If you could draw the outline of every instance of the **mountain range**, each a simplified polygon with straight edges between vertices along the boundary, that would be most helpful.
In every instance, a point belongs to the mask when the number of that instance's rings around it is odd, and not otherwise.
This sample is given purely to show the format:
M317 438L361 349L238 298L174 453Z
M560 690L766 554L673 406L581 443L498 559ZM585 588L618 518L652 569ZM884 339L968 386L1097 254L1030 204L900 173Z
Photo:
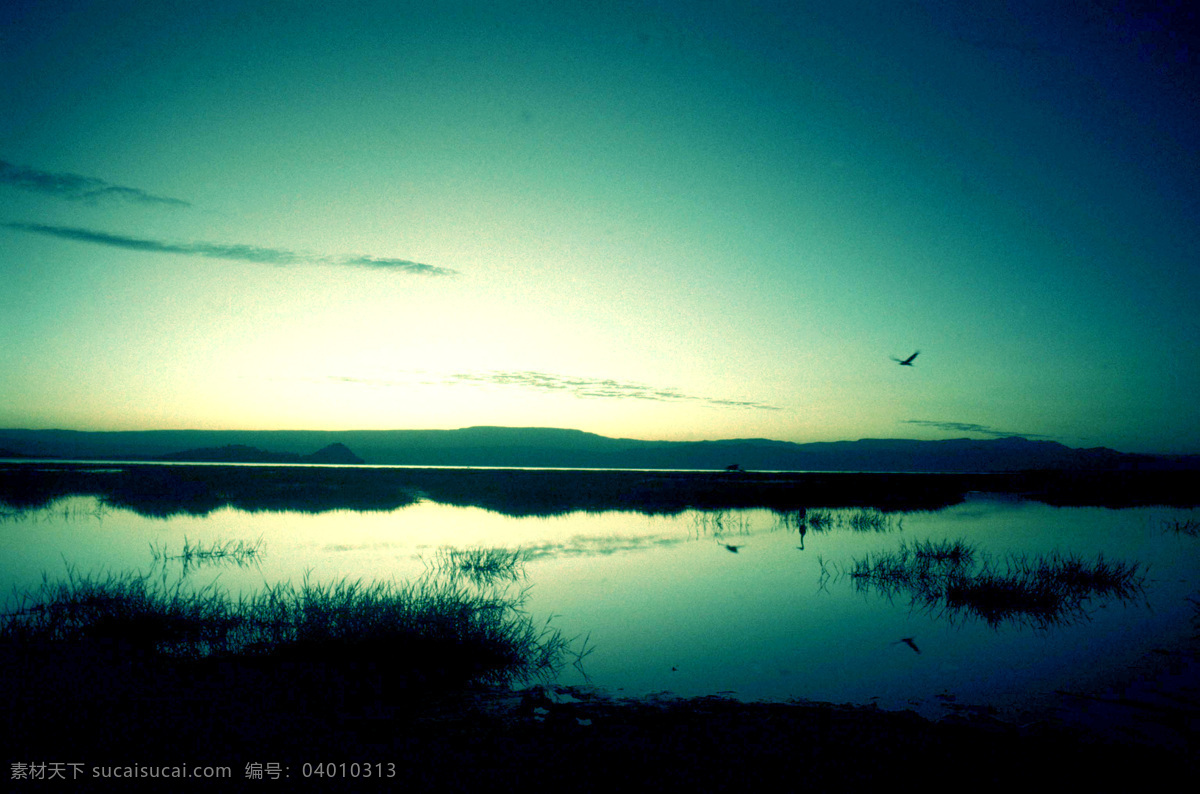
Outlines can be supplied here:
M719 470L734 466L757 471L968 472L1040 470L1111 470L1200 469L1200 455L1170 456L1125 453L1106 448L1073 448L1054 441L1020 438L924 440L890 439L802 443L755 439L678 442L611 438L578 430L545 428L472 427L454 430L313 431L160 430L142 431L0 430L0 457L92 460L374 464L415 466Z

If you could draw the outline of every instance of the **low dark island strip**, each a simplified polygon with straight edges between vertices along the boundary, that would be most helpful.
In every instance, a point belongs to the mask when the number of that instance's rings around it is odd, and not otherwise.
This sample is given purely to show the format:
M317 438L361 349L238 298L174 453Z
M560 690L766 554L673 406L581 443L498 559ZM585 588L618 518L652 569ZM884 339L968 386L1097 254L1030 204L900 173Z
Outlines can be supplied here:
M516 516L561 514L573 511L623 510L667 514L692 509L764 508L784 511L802 508L868 506L891 511L936 509L961 502L969 492L1004 493L1056 505L1123 507L1143 505L1195 506L1200 503L1200 471L1040 471L977 473L820 473L585 470L397 468L257 465L253 466L122 463L17 462L0 464L0 501L14 508L37 508L66 495L93 495L111 506L128 508L147 515L202 514L227 506L245 510L391 510L425 499L449 505L478 507Z

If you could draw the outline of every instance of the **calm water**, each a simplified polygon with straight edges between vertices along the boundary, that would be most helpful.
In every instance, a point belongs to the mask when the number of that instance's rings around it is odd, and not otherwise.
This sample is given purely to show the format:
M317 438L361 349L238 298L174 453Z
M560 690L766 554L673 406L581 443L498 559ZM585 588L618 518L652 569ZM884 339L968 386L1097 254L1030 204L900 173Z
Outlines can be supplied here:
M0 564L6 593L63 575L69 563L82 572L151 568L151 543L176 554L185 543L263 539L257 566L204 568L189 574L197 585L213 582L234 593L285 580L406 579L420 575L439 547L500 546L528 551L529 612L572 636L590 636L584 675L568 666L559 679L564 684L588 684L617 695L728 693L743 699L802 699L863 703L935 713L949 696L959 703L1017 705L1060 688L1076 689L1190 633L1193 608L1187 600L1200 590L1200 539L1166 530L1165 523L1200 519L1200 510L1065 508L980 495L939 511L886 514L879 531L853 531L846 520L857 511L827 510L832 526L801 535L770 510L692 511L668 517L629 512L575 513L553 518L516 518L481 510L423 502L389 512L247 512L226 508L202 517L150 518L103 506L92 497L69 497L35 511L8 513L0 523ZM947 616L914 606L908 597L859 591L846 573L857 557L897 549L902 542L961 538L995 559L1058 552L1139 563L1145 573L1144 590L1132 601L1093 598L1080 619L1047 628ZM898 640L911 637L921 653Z

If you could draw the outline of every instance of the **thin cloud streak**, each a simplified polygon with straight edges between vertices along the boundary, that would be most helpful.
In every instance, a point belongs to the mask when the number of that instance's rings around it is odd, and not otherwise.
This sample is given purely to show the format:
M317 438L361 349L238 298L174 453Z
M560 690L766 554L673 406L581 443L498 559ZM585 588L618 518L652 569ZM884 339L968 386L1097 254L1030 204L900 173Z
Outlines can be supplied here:
M6 222L0 225L6 228L79 242L89 243L149 253L163 253L238 261L279 266L302 265L318 265L358 267L429 276L459 276L459 271L406 260L360 256L330 257L299 253L286 250L240 244L228 245L202 242L190 243L176 243L118 235L87 229L32 223Z
M643 551L674 546L687 542L689 538L675 538L663 536L637 537L603 536L576 536L565 542L530 545L523 545L522 550L530 559L545 558L587 556L607 556L615 553Z
M764 410L781 410L774 406L757 402L722 399L687 394L672 388L662 388L607 379L598 379L564 376L532 371L502 371L486 373L462 373L451 375L447 382L480 383L505 386L514 386L547 391L563 391L580 398L629 399L669 402L695 402L722 407L750 408Z
M994 429L989 426L973 423L954 422L950 421L920 420L908 419L910 420L901 420L902 423L928 427L949 432L960 432L981 434L998 438L1017 436L1027 438L1040 438L1047 439L1053 437L1042 434L1005 431Z
M676 389L656 387L613 380L565 376L532 371L498 371L481 373L455 373L436 380L425 380L425 385L456 385L460 384L508 386L552 392L561 392L583 399L629 399L664 402L692 402L721 407L776 411L781 409L776 406L754 401L725 399L686 394ZM378 387L410 385L405 381L345 376L327 376L326 382L342 383Z
M156 195L137 188L116 185L97 178L68 173L54 173L18 166L0 159L0 185L7 185L15 188L48 195L70 201L94 202L98 200L113 199L145 204L152 204L176 207L192 207L191 202L171 197Z

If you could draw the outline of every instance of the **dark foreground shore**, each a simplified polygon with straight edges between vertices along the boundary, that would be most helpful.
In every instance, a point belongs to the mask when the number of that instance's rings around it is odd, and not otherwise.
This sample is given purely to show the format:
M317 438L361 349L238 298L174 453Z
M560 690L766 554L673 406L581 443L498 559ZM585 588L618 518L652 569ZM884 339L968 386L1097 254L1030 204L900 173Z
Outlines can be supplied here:
M1196 655L1163 657L1139 682L1077 699L1082 723L1049 713L1018 720L967 707L936 723L913 714L817 703L751 704L717 698L618 700L587 691L551 687L438 689L432 682L406 679L372 667L295 660L180 662L136 657L99 644L68 653L54 648L4 647L2 653L5 776L58 766L70 790L113 790L136 781L93 778L113 771L149 777L152 768L225 767L228 779L171 780L170 789L215 790L425 791L862 790L885 784L930 790L1068 787L1073 790L1140 790L1191 779L1199 759L1197 737ZM1087 730L1091 707L1108 711L1105 731ZM45 789L51 781L18 780L11 790Z

